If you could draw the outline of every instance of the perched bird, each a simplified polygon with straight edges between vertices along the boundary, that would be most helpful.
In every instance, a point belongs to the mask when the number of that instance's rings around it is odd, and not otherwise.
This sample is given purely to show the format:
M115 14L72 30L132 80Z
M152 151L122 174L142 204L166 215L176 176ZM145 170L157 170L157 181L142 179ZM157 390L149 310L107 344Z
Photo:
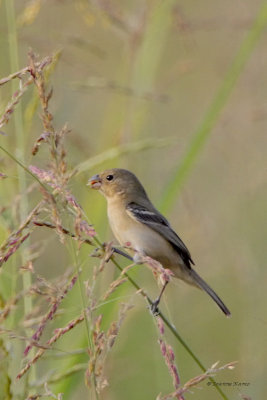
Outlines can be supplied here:
M163 267L171 270L176 277L207 292L210 296L227 316L230 316L230 312L221 299L197 273L192 267L194 263L189 251L183 242L173 229L167 220L153 205L149 199L143 186L134 174L128 170L115 168L107 170L99 174L93 176L88 182L91 188L99 190L106 197L109 223L116 238L122 246L130 243L135 252L134 261L138 263L140 256L148 256L159 262ZM159 297L154 304L153 311L157 311L157 307L162 293L166 285L165 285Z

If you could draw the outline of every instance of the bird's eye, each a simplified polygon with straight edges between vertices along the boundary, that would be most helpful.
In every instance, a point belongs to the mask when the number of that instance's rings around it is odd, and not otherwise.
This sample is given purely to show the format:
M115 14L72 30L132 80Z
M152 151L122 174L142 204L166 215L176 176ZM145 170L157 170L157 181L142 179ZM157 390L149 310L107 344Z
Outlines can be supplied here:
M113 175L108 175L106 178L106 180L110 181L113 180Z

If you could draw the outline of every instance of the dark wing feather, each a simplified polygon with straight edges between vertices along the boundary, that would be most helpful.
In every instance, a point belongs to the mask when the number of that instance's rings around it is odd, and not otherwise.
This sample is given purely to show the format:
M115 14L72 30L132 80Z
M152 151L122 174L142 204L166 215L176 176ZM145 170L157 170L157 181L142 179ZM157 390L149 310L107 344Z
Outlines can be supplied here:
M127 205L126 208L133 218L140 222L145 224L165 238L173 247L178 253L188 267L190 268L190 263L194 264L189 251L186 246L180 238L171 227L167 219L151 206L148 208L144 206L139 205L136 203L132 202Z

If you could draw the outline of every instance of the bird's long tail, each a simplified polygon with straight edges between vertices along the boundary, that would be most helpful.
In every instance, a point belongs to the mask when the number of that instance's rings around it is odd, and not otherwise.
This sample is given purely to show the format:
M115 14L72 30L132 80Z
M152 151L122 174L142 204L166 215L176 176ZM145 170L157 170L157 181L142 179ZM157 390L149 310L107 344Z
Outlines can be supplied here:
M203 279L199 276L195 270L191 269L190 270L190 275L192 279L197 286L205 291L216 303L226 316L230 316L231 314L229 310L220 298Z

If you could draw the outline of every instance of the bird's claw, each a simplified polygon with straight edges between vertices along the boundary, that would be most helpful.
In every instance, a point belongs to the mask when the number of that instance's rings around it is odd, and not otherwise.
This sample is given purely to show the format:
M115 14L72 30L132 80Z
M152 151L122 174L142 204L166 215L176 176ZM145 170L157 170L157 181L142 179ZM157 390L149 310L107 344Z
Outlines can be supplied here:
M160 301L159 300L158 298L156 301L155 299L155 301L151 303L150 308L151 313L155 316L158 316L160 312L158 306Z

